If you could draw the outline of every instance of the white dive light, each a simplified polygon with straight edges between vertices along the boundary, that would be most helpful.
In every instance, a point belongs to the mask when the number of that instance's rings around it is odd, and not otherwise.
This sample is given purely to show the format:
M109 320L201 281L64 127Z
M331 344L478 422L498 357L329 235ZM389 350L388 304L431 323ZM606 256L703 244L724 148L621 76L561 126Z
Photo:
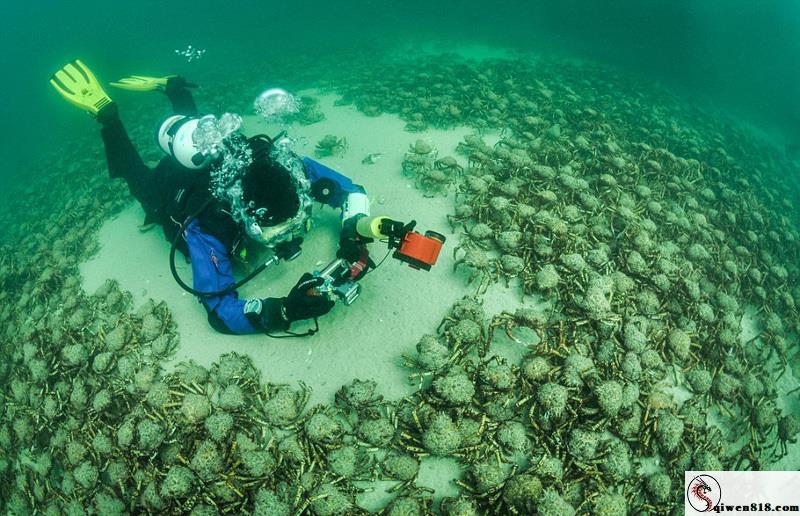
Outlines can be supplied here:
M362 192L351 192L347 197L342 208L342 221L346 221L356 215L370 216L370 204L368 196Z

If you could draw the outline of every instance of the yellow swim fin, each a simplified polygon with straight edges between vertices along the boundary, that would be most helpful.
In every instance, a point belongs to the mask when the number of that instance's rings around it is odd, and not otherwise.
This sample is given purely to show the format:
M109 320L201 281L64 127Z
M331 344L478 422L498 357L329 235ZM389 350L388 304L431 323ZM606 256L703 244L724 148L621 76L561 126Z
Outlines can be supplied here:
M111 85L118 88L134 91L145 91L162 90L166 88L167 83L170 78L176 77L175 75L171 75L162 77L156 77L132 75L133 76L125 77L116 82L110 82Z
M51 76L50 83L62 97L74 105L88 112L96 117L101 110L113 102L103 89L90 69L79 60L75 59L63 67Z

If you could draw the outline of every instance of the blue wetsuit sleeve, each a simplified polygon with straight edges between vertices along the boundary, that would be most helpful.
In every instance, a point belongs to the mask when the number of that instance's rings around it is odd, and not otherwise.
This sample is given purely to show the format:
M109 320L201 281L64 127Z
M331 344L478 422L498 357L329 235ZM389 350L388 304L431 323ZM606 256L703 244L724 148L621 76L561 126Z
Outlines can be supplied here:
M186 229L186 238L191 260L193 276L193 289L203 292L209 292L222 290L235 283L231 263L227 249L218 239L202 231L197 220L190 222ZM238 299L238 293L234 291L222 296L212 297L205 297L201 299L209 315L209 323L216 329L224 333L241 334L259 333L263 331L253 325L244 313L245 300Z
M312 197L316 200L334 208L341 208L347 198L348 194L356 192L364 192L363 187L352 182L349 178L338 172L308 157L303 157L303 161L305 169L311 183Z

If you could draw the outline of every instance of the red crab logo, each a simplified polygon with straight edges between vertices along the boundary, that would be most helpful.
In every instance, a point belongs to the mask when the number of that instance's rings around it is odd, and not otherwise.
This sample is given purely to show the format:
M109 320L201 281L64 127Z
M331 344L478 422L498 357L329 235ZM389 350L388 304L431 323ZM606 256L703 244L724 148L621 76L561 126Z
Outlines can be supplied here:
M687 499L692 508L700 512L711 512L721 499L721 489L719 484L715 478L709 475L703 475L695 476L689 483L687 490Z

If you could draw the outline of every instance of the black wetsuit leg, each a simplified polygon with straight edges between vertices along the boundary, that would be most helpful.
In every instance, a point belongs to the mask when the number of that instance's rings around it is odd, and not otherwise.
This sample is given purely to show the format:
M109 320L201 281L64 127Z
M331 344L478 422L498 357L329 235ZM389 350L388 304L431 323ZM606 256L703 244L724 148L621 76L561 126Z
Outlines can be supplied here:
M179 115L194 116L198 114L196 105L190 91L186 88L182 86L172 87L168 81L164 94L166 94L172 105L173 113Z
M127 183L131 193L141 204L146 213L151 214L158 210L161 201L158 189L154 187L154 178L152 172L144 163L129 137L119 117L113 116L103 120L101 133L104 143L110 178L123 178Z
M153 171L146 166L134 146L115 109L101 119L102 127L101 133L104 142L110 178L123 178L127 183L131 193L141 204L147 216L146 220L161 222L165 199L175 192L165 190L172 186L173 182L182 182L175 178L171 178L161 170ZM172 104L174 114L193 116L197 114L197 109L190 91L181 85L175 86L168 83L164 92Z

